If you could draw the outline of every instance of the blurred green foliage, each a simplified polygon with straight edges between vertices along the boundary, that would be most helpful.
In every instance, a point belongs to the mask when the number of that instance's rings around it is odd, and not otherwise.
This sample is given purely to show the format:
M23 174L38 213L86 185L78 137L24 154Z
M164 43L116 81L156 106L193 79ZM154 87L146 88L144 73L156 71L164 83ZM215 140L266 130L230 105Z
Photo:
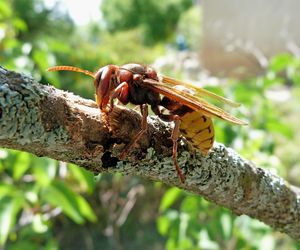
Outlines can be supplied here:
M92 193L95 188L94 175L82 168L45 158L41 158L22 152L1 149L0 154L0 213L0 244L3 245L9 236L12 241L11 246L14 249L16 241L17 246L31 244L32 239L43 242L51 239L48 230L52 225L51 219L62 212L75 222L81 224L87 221L96 222L97 219L95 214L87 201L80 193ZM26 233L26 237L22 235Z
M187 11L183 12L178 22L177 33L185 38L186 46L190 49L194 51L198 51L200 48L200 44L202 33L201 35L202 30L198 28L194 28L197 27L201 25L202 19L202 11L200 7L201 6L195 5L187 10Z
M8 249L214 249L300 249L299 245L287 236L273 231L267 226L246 216L237 217L229 211L176 188L168 188L160 183L152 183L133 177L123 177L119 175L96 176L74 165L34 156L23 152L0 149L0 245ZM0 61L2 66L27 73L44 83L50 82L57 87L71 91L86 97L93 98L93 85L91 79L79 74L67 72L53 73L46 72L46 68L55 65L72 65L95 71L99 67L110 63L119 64L130 62L150 63L165 53L166 41L174 47L176 35L180 34L185 37L188 49L198 50L199 46L201 16L199 7L190 0L145 1L129 0L124 1L104 0L101 7L104 19L104 25L93 23L78 28L67 14L61 11L58 5L48 9L42 0L1 0L0 5ZM300 106L298 101L300 97L300 60L288 54L283 54L272 58L263 76L241 81L232 79L206 88L243 104L241 109L231 111L235 115L249 121L249 126L235 126L216 120L215 122L217 141L222 142L240 152L244 157L253 160L257 165L274 170L295 185L300 186L299 146L300 134L298 130Z
M108 30L114 32L122 30L126 30L138 27L142 29L145 44L152 44L160 40L165 40L174 34L174 30L181 14L186 10L192 6L193 2L192 0L167 0L163 1L133 0L125 0L121 1L115 0L103 0L102 9L101 7L106 24Z
M226 210L218 207L200 198L193 195L184 193L183 191L176 188L170 188L163 197L160 208L161 215L157 221L158 230L163 235L169 236L168 240L166 244L166 249L225 249L263 249L267 246L263 243L266 238L270 237L271 229L262 223L248 218L245 215L238 218ZM178 209L174 209L175 201L179 205ZM273 249L270 243L266 249Z

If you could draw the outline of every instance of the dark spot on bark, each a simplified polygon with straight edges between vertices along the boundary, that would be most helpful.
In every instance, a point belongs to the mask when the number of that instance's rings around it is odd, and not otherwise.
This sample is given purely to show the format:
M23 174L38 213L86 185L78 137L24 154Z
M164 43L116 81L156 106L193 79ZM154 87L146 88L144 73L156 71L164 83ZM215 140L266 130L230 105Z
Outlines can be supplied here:
M113 145L117 144L121 144L123 142L119 139L117 138L113 138L111 137L106 140L102 142L102 144L104 151L111 149Z
M2 108L0 106L0 120L2 117Z
M119 161L118 158L114 157L111 156L111 152L107 151L103 154L103 155L101 159L102 160L102 164L103 168L115 167L116 166L118 161Z

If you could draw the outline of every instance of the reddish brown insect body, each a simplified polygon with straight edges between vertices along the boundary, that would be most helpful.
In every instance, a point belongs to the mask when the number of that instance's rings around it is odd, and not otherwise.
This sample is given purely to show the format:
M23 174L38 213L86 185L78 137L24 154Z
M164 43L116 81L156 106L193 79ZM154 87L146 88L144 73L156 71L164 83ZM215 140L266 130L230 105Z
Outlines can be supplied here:
M64 70L81 72L94 78L94 84L96 92L96 101L100 109L104 112L108 113L113 109L114 103L114 99L118 99L124 105L130 103L141 106L142 119L141 130L126 147L119 158L123 159L147 130L147 120L148 110L147 103L151 106L152 111L160 118L165 121L174 121L175 125L171 137L173 144L173 159L176 170L181 182L186 181L181 171L177 161L177 142L180 130L192 144L206 154L211 147L214 139L214 134L212 121L210 117L214 116L236 124L245 124L244 122L202 99L204 95L234 106L238 105L227 99L199 87L164 76L160 79L155 71L150 67L139 64L126 64L122 66L110 65L100 68L95 74L86 70L70 66L58 66L47 69L50 71ZM198 130L192 127L201 126ZM175 87L182 86L183 90ZM183 123L180 127L180 119ZM162 100L160 94L164 96ZM166 108L169 112L165 113Z
M142 116L143 114L142 129L125 149L122 153L120 159L125 158L129 151L147 130L147 121L148 109L145 105L149 104L153 112L165 121L175 121L179 122L179 118L177 115L167 114L163 114L161 111L161 100L159 92L154 91L145 86L144 81L146 79L150 79L155 81L159 81L156 71L147 66L139 64L126 64L120 67L113 65L109 65L99 69L95 76L94 84L96 91L96 101L102 111L107 112L106 106L110 101L110 111L113 107L113 101L116 97L123 105L130 103L137 105L140 105ZM173 158L177 173L183 183L184 181L184 177L179 167L177 160L177 145L179 124L175 125L176 129L173 133L171 137L173 141Z
M158 114L157 107L159 105L160 101L159 93L152 91L146 87L142 86L143 80L146 78L152 79L158 81L157 75L155 71L149 67L138 64L127 64L120 67L113 65L109 65L99 69L95 75L94 83L96 91L97 102L101 110L106 111L106 106L110 100L112 105L113 105L112 101L116 98L124 105L131 103L137 105L150 104L154 112L154 113ZM112 109L113 106L109 107Z

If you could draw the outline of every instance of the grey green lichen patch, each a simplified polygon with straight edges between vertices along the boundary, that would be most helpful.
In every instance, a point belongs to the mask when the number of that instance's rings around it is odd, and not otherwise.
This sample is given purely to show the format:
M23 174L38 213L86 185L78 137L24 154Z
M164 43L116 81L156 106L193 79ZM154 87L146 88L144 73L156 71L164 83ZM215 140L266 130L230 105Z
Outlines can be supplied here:
M207 156L203 156L200 152L191 153L187 151L178 152L178 162L181 169L186 178L185 187L190 187L194 190L195 186L202 193L207 193L212 192L222 194L225 190L234 189L233 198L236 202L243 198L243 189L237 184L239 183L238 179L242 171L239 167L240 161L235 154L227 150L222 144L214 146L214 151ZM166 180L178 182L178 178L171 155L167 156L157 155L153 148L148 148L146 156L137 163L132 164L123 162L120 162L113 171L119 171L126 174L131 174L143 176L152 176L159 180Z
M160 180L166 182L172 183L176 183L181 184L175 168L172 156L166 156L156 153L154 148L151 147L147 149L147 152L144 158L132 163L125 161L119 161L115 167L108 170L112 173L115 172L120 172L126 175L132 175L139 176L150 179L155 180ZM189 152L184 151L178 155L178 162L181 167L182 171L185 175L187 166L191 156Z
M16 141L18 144L23 145L30 143L37 142L51 144L55 142L68 142L68 136L65 130L61 126L48 133L44 128L41 121L41 116L42 114L39 105L41 100L45 98L46 92L41 91L41 87L34 83L32 79L23 75L10 73L5 76L13 78L11 79L6 78L2 75L0 79L0 105L1 109L0 132L0 139L8 139ZM8 84L8 79L11 84Z
M260 196L258 201L260 206L259 208L264 208L264 207L268 209L268 216L272 216L272 218L276 218L276 222L279 226L281 224L287 224L287 221L294 223L295 218L297 218L300 226L299 198L299 194L298 196L291 190L289 186L284 180L270 172L265 171L259 175L261 175L261 179L259 187ZM272 196L269 196L271 192Z
M300 226L299 199L294 192L292 192L287 183L281 178L271 173L270 171L261 170L259 171L260 179L258 189L259 195L257 198L258 207L254 207L261 212L262 216L266 217L271 218L275 221L275 226L278 228L282 228L283 224L286 228L290 224L295 224L295 218L298 218L299 221L298 226Z
M196 186L200 192L207 193L213 192L221 196L230 190L234 190L233 195L234 193L233 200L239 200L243 195L243 190L239 190L238 181L239 177L241 174L242 168L239 168L237 163L241 161L237 157L237 156L220 144L216 144L211 152L206 156L202 156L197 152L194 161L193 159L189 162L192 167L187 176L186 180L188 186Z
M120 172L126 175L133 175L137 176L146 177L150 179L161 180L167 180L167 179L171 180L175 178L178 178L174 167L172 157L166 157L158 156L155 151L152 147L147 149L147 153L145 157L136 163L132 163L124 161L119 161L115 168L109 169L109 172Z

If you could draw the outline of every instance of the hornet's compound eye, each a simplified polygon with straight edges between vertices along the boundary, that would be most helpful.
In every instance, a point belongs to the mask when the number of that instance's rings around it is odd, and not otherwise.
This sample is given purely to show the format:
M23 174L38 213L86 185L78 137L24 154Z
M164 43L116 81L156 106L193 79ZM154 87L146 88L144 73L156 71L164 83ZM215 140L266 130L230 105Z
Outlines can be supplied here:
M104 68L100 68L96 73L95 75L94 82L94 86L97 90L99 87L103 71Z

